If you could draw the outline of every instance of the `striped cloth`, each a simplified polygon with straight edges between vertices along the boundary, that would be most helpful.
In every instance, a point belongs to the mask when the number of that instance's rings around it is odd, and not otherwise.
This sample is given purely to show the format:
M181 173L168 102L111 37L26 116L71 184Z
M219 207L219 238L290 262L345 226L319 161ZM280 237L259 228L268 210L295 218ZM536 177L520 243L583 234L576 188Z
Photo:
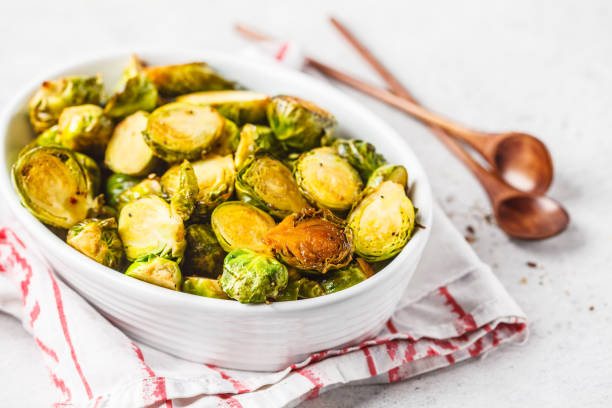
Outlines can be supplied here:
M7 220L0 227L0 310L15 316L32 336L49 371L49 384L56 392L56 399L48 403L60 406L113 407L257 407L268 408L294 406L327 390L349 383L391 383L484 354L504 343L519 343L527 338L526 317L486 265L482 263L437 206L431 238L420 265L399 307L382 332L374 338L353 347L319 352L302 362L275 373L245 372L189 362L133 342L101 316L85 301L56 277L30 237L19 225Z

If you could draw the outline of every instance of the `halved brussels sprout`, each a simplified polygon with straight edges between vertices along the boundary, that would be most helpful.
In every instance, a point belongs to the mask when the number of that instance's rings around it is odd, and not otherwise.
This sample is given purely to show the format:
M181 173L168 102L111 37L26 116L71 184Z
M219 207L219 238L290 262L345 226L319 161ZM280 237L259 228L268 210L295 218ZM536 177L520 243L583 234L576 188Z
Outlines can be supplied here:
M374 188L381 184L382 182L387 181L392 181L398 183L406 189L408 181L408 175L405 167L401 165L386 164L379 167L372 173L367 182L366 188Z
M191 224L186 230L187 247L185 253L183 266L189 271L197 275L217 277L222 271L223 262L225 253L219 244L211 226L200 224Z
M267 109L267 116L270 126L285 148L289 150L305 151L321 145L320 141L323 136L331 136L336 125L336 120L330 113L312 103L296 97L280 95L272 98Z
M86 175L88 183L88 190L92 191L93 195L97 195L100 193L101 179L101 173L99 168L95 160L84 154L78 152L74 152L74 156L81 165Z
M211 153L217 154L222 156L231 155L236 151L239 143L240 137L240 130L236 124L229 119L225 119L225 123L224 125L223 132L213 147Z
M101 104L103 97L103 87L101 75L88 77L77 76L62 78L56 80L44 82L31 99L29 103L29 113L30 121L36 133L39 133L47 129L56 124L59 117L64 108L71 106L86 104Z
M260 303L275 299L286 286L288 281L288 272L286 267L270 255L258 253L248 249L238 249L229 253L226 257L224 263L223 273L219 281L221 287L228 296L242 303Z
M219 75L209 66L203 62L195 62L186 64L176 65L144 67L145 72L161 94L168 96L173 96L202 91L230 89L234 89L234 82L225 79Z
M301 274L294 268L288 268L289 272L289 278L288 283L285 289L281 291L275 300L278 301L285 301L303 299L316 297L325 295L325 292L320 284L317 282L301 276Z
M75 151L97 153L102 151L108 143L113 130L113 124L111 119L105 115L103 109L97 105L87 104L86 105L72 106L64 109L58 119L58 131L62 146Z
M218 110L221 115L235 122L239 125L247 123L265 123L266 119L266 111L267 105L270 100L268 95L252 91L244 90L225 90L221 91L211 91L194 93L178 97L176 101L205 106L211 106Z
M324 279L321 281L321 285L325 291L326 294L334 293L355 285L365 280L373 275L373 272L370 266L366 262L359 258L356 261L338 270L333 271L326 275Z
M179 167L178 182L178 188L174 193L171 199L170 204L172 211L180 217L184 221L188 221L195 208L199 189L198 188L198 181L192 166L186 159Z
M118 222L118 231L124 246L126 257L130 260L135 260L150 255L156 255L179 259L183 256L186 244L185 237L185 230L181 218L172 212L169 204L158 196L149 195L128 203L121 209Z
M154 154L168 162L172 163L199 158L203 154L211 150L218 138L222 135L224 124L224 119L220 114L210 107L202 107L178 102L164 105L156 109L149 117L146 130L143 134L145 142L149 145Z
M203 217L210 213L218 204L230 198L234 190L234 186L235 174L233 161L231 155L225 156L221 156L210 154L199 160L192 163L193 169L196 175L199 192L197 193L195 213L199 216ZM176 165L168 170L162 177L161 181L165 194L172 199L179 188L179 170L180 166Z
M46 130L41 134L34 140L21 149L18 156L20 157L27 152L32 149L39 146L51 146L62 147L60 138L59 140L59 135L57 125L54 125Z
M152 111L156 106L158 102L158 92L153 83L143 71L143 66L141 61L137 57L132 56L117 85L113 94L105 106L105 113L112 118L122 118L132 114L140 110L145 111Z
M106 203L113 207L117 207L119 203L119 195L125 191L138 184L141 180L140 178L119 173L111 175L107 180L106 185L105 195L105 199Z
M145 175L152 171L156 165L158 161L145 141L142 133L146 130L148 119L148 113L141 111L132 114L120 122L115 128L106 149L105 156L105 164L114 172L137 176Z
M155 256L151 256L144 259L133 262L126 271L125 275L159 286L173 290L180 291L182 282L182 274L179 266L177 262L166 258Z
M301 194L290 170L281 162L266 156L261 156L252 160L239 171L236 180L236 191L239 199L254 205L268 212L275 217L282 218L292 213L298 212L311 207Z
M308 200L319 208L325 208L339 212L348 211L358 199L363 186L362 180L356 170L344 159L337 154L331 147L320 147L303 154L294 165L294 176L301 191Z
M236 249L245 248L260 252L268 252L264 239L269 231L276 225L272 217L263 211L247 203L236 201L229 201L221 204L214 209L211 216L211 225L219 243L225 251L229 252Z
M75 153L67 149L59 147L40 146L30 150L17 159L12 168L12 179L16 187L22 203L31 213L44 223L61 228L69 228L78 222L96 215L102 205L100 197L96 197L93 189L95 185L87 169L83 167Z
M135 185L121 192L117 197L117 209L120 210L128 203L149 195L153 195L161 197L162 193L162 187L158 178L155 174L151 174L146 178L142 180Z
M371 144L364 141L352 139L337 139L332 144L340 156L346 159L354 168L358 170L363 180L368 180L373 171L386 163L386 161L383 156L377 153L375 147Z
M356 253L367 261L373 262L385 260L399 253L410 239L415 223L415 212L411 201L406 195L404 188L399 184L392 181L385 181L376 188L367 192L361 200L352 210L347 219L348 224L354 233Z
M265 241L276 256L285 263L299 269L325 274L328 270L341 268L351 261L354 248L353 243L353 234L350 228L346 227L345 222L332 214L328 209L321 210L307 209L298 214L289 215L279 224L268 232Z
M238 144L235 153L235 161L236 169L239 169L253 157L258 153L273 153L277 152L279 148L277 140L272 131L269 127L251 124L247 124L242 127Z
M230 300L230 299L222 290L217 279L213 279L196 276L191 276L184 279L182 292L205 297Z
M120 269L123 253L123 246L118 234L116 220L113 218L100 219L92 218L81 221L74 225L68 230L67 239L67 243L71 246L95 261L113 269Z

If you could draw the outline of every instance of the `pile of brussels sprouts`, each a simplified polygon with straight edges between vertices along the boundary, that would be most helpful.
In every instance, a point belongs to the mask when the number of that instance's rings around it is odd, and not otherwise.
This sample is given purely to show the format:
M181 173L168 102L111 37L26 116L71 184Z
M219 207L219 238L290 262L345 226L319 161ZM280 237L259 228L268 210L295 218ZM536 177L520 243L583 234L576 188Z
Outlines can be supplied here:
M404 167L387 163L370 143L333 137L336 121L330 113L310 102L287 95L271 96L243 89L220 76L205 63L164 66L147 66L133 56L110 97L105 95L101 76L70 76L43 83L29 103L29 117L37 138L21 151L12 169L13 182L25 207L41 221L64 232L68 244L92 259L131 277L166 288L207 297L254 303L310 298L341 291L370 277L403 248L410 239L415 225L415 210L407 194L408 177Z

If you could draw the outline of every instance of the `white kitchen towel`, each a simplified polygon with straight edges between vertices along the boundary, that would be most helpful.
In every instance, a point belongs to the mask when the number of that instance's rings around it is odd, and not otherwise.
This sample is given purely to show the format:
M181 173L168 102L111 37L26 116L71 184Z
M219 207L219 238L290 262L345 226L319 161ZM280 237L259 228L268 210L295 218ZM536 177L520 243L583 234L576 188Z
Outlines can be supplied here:
M440 208L436 206L430 240L416 273L403 299L403 305L386 324L386 328L374 338L353 347L316 353L303 362L274 373L245 372L189 362L133 342L106 320L84 300L57 278L32 239L22 227L6 217L0 227L0 309L15 316L32 336L49 371L50 386L56 390L56 400L48 402L57 406L118 407L258 407L267 408L293 406L324 391L349 383L387 383L401 380L483 354L504 343L522 342L527 336L526 317L486 265L480 261Z

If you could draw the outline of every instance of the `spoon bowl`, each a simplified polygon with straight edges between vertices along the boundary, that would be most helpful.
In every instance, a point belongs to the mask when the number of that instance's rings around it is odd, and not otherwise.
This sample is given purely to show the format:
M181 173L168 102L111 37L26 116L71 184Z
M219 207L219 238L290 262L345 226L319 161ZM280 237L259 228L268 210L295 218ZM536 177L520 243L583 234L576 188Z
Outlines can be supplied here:
M498 225L505 233L512 237L522 239L544 239L556 235L565 230L569 223L569 216L565 209L556 201L545 196L540 196L518 192L510 196L497 200L493 203L495 215Z
M537 194L544 194L551 185L553 177L553 166L551 157L547 148L540 140L528 134L522 133L504 133L490 136L486 155L489 160L500 176L506 183L521 191Z

